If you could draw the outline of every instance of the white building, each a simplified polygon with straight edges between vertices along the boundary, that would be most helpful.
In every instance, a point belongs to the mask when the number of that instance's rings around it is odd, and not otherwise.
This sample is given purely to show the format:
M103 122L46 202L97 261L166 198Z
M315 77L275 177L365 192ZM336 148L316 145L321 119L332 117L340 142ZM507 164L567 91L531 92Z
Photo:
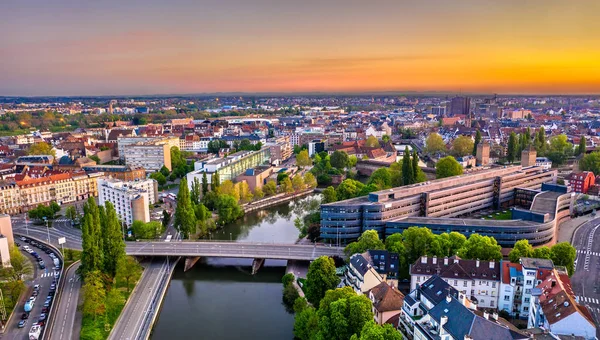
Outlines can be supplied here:
M535 165L547 170L551 168L552 166L552 161L545 157L537 157L536 160Z
M107 201L112 203L122 222L129 226L135 221L138 220L149 223L150 219L149 205L156 202L157 196L157 186L156 181L150 179L139 181L125 182L109 178L109 179L98 179L99 204L104 206Z

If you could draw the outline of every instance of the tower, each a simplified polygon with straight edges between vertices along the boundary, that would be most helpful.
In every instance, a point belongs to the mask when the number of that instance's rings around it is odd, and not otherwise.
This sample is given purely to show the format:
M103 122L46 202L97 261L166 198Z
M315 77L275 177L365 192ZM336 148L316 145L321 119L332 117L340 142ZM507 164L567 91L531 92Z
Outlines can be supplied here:
M535 166L537 153L535 149L531 146L529 146L521 152L521 163L522 167L524 167Z
M485 166L489 164L490 148L490 146L488 142L483 141L477 145L476 156L476 165L479 166Z

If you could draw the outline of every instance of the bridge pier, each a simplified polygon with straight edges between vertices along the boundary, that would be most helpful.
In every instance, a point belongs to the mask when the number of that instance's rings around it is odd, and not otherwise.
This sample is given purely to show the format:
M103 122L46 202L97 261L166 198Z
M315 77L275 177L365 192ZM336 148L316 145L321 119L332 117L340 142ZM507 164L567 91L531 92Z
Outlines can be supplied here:
M198 261L202 257L186 257L185 261L184 272L186 272L194 266Z
M259 269L263 267L265 260L264 258L256 258L253 260L252 269L252 275L254 275L257 273Z

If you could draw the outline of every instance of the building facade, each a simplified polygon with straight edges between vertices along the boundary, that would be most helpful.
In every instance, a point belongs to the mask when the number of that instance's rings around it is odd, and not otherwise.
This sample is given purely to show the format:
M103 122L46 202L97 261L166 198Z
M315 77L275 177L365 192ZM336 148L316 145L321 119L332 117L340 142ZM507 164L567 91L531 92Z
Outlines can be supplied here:
M187 182L190 187L196 177L200 183L205 172L210 183L213 173L218 172L220 181L233 180L238 176L242 174L247 170L260 166L269 165L271 157L269 146L265 146L258 151L239 151L223 158L215 158L199 161L195 163L195 171L191 172L187 174Z
M150 222L149 206L150 202L150 196L155 194L145 190L149 187L154 185L149 183L137 184L134 182L124 182L112 179L102 179L98 181L99 193L99 205L104 206L106 202L112 203L122 223L129 227L135 221Z

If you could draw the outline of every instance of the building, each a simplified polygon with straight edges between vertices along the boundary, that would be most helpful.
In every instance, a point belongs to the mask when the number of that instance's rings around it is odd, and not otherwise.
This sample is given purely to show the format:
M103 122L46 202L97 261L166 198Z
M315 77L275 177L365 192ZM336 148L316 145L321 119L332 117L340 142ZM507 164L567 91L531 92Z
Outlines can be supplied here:
M151 204L150 197L156 199L157 195L155 181L151 180L135 182L125 182L112 179L102 179L98 181L99 193L99 204L104 206L107 201L114 205L115 209L121 220L126 226L130 226L135 221L149 222L150 218L149 205Z
M242 174L236 177L236 182L246 181L251 191L254 192L258 188L262 188L264 184L266 184L267 179L273 174L273 167L266 166L259 167L248 169Z
M14 245L14 237L13 235L12 224L10 216L6 214L2 214L1 216L0 214L0 235L2 235L7 238L8 244L10 246Z
M554 268L542 282L540 282L532 292L533 299L528 317L528 328L542 328L549 331L556 337L566 337L570 338L578 337L582 339L596 339L596 328L593 317L587 307L579 304L574 295L569 277L566 271Z
M555 183L557 175L556 171L549 171L536 167L511 166L483 170L443 179L436 180L374 192L366 196L321 205L321 238L333 241L340 240L344 243L356 239L366 230L376 230L383 237L402 231L411 226L425 226L437 233L456 231L469 235L475 232L495 237L502 246L509 247L517 240L528 236L530 243L538 245L552 241L558 218L568 218L571 198L561 193L552 192L553 188L542 187L542 183ZM521 193L529 199L528 203L544 211L538 215L528 217L534 221L504 221L473 219L453 219L484 209L495 209L512 206ZM539 206L540 198L534 202L534 193L541 193L542 189L551 192L545 195L555 200L555 205L548 204Z
M460 115L469 116L470 114L470 107L471 103L469 97L455 97L451 99L449 112L450 116L455 116Z
M123 181L132 181L146 178L146 172L144 168L130 165L94 165L92 166L84 166L82 169L87 172L102 172L105 176L110 177Z
M585 172L572 173L569 178L569 185L574 192L579 193L587 194L589 189L595 184L595 177L593 173L589 171L583 171Z
M554 266L551 260L527 258L522 258L520 263L513 263L505 261L501 261L501 267L502 275L498 308L507 312L512 316L516 318L527 319L532 302L532 290L553 270Z
M518 339L528 339L527 335L523 334L505 320L499 318L497 314L478 311L463 294L459 292L437 275L434 275L422 284L417 286L409 295L405 296L402 310L400 316L400 328L412 338L416 340L458 340L469 339L473 340L484 339L495 340Z
M21 202L20 192L19 188L15 182L11 180L0 180L0 214L18 214L21 210L22 200Z
M164 166L171 171L172 170L170 153L171 147L168 143L162 143L149 142L145 143L140 143L128 146L124 151L125 164L128 165L138 167L144 167L146 171L154 172L159 170Z
M442 278L455 289L463 294L467 297L480 308L485 308L496 309L498 306L498 299L500 288L500 264L494 261L464 260L456 256L440 258L424 256L421 256L415 263L410 265L411 285L411 290L416 289L417 285L427 281L431 276L436 275Z
M385 323L389 323L393 318L399 316L401 311L404 299L404 295L399 290L385 282L381 282L370 290L366 294L372 303L372 310L374 315L374 319L377 324L382 325Z
M476 156L476 165L479 166L485 166L489 165L490 161L490 147L489 143L484 141L485 142L482 142L477 145Z
M242 174L248 170L259 166L270 165L270 147L266 146L257 151L239 151L223 158L214 158L195 162L195 171L191 172L187 174L187 182L190 187L196 177L200 183L205 172L210 183L213 173L218 172L220 181L233 180L238 176Z
M442 117L446 116L447 108L444 106L434 106L432 107L431 108L431 114L432 114L438 117Z
M528 147L521 152L521 165L524 167L535 166L536 164L536 157L537 153L535 149L531 146Z
M320 152L325 151L325 141L323 140L315 139L308 143L308 152L310 157Z
M351 256L349 264L344 274L343 284L351 287L359 294L363 294L370 290L382 282L386 282L397 287L397 283L399 267L399 258L397 253L390 253L384 250L369 250L362 254L355 254Z
M535 164L537 166L547 170L551 169L552 165L552 161L549 159L545 157L536 157Z

